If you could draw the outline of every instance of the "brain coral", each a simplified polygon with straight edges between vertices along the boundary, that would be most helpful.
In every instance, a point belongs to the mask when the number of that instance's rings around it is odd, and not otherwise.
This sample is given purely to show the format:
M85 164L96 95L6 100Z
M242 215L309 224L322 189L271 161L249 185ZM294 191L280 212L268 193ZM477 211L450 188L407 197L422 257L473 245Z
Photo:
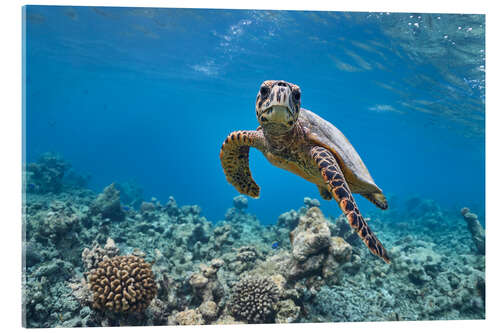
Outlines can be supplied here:
M97 264L97 268L91 270L88 279L90 287L93 292L93 301L92 306L96 309L120 313L135 312L142 312L156 295L157 289L154 279L154 275L151 269L151 265L139 257L132 255L126 256L117 256L110 259L105 259Z
M259 323L272 322L274 319L276 310L276 306L279 298L279 292L278 288L274 282L268 278L254 277L242 279L233 287L230 305L230 309L233 315L236 319L245 321L251 323Z

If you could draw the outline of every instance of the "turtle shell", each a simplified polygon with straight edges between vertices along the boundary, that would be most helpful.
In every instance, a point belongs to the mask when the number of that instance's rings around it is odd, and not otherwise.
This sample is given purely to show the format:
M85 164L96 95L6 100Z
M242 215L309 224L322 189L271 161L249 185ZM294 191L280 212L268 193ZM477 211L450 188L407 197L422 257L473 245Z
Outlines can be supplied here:
M334 155L342 170L352 192L364 194L373 193L382 193L381 189L376 185L367 168L357 152L342 132L329 122L309 110L301 109L299 116L300 121L302 125L306 130L307 135L310 141L331 151Z

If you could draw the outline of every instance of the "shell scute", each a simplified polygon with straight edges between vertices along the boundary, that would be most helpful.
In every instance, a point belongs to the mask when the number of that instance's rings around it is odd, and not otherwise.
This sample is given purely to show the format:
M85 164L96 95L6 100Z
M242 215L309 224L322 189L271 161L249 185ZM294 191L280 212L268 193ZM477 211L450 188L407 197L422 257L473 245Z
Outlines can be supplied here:
M347 138L343 134L343 133L332 124L311 111L305 109L301 109L299 119L302 125L306 130L308 140L327 149L333 153L344 174L352 192L359 193L382 193L381 189L376 185L367 168L359 155Z

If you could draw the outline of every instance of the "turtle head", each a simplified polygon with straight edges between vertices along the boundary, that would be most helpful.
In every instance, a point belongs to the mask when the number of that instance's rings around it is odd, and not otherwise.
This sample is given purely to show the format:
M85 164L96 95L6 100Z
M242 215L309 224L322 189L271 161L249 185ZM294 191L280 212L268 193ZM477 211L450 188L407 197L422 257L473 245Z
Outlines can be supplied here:
M257 95L256 106L256 115L261 126L266 130L276 133L283 133L287 132L294 127L299 115L301 100L301 94L300 87L294 84L279 80L269 80L263 82Z

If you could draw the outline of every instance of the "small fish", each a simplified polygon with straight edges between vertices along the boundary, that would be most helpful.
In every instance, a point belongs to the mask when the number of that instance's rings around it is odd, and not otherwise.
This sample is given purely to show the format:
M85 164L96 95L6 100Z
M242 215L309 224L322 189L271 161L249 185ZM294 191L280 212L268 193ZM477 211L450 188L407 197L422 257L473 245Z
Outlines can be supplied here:
M29 182L28 187L30 190L34 190L36 188L35 184L31 183L30 184Z
M273 250L274 249L277 249L279 246L279 242L275 241L277 242L273 242L271 246Z
M123 210L128 211L130 210L130 207L128 206L123 206Z

